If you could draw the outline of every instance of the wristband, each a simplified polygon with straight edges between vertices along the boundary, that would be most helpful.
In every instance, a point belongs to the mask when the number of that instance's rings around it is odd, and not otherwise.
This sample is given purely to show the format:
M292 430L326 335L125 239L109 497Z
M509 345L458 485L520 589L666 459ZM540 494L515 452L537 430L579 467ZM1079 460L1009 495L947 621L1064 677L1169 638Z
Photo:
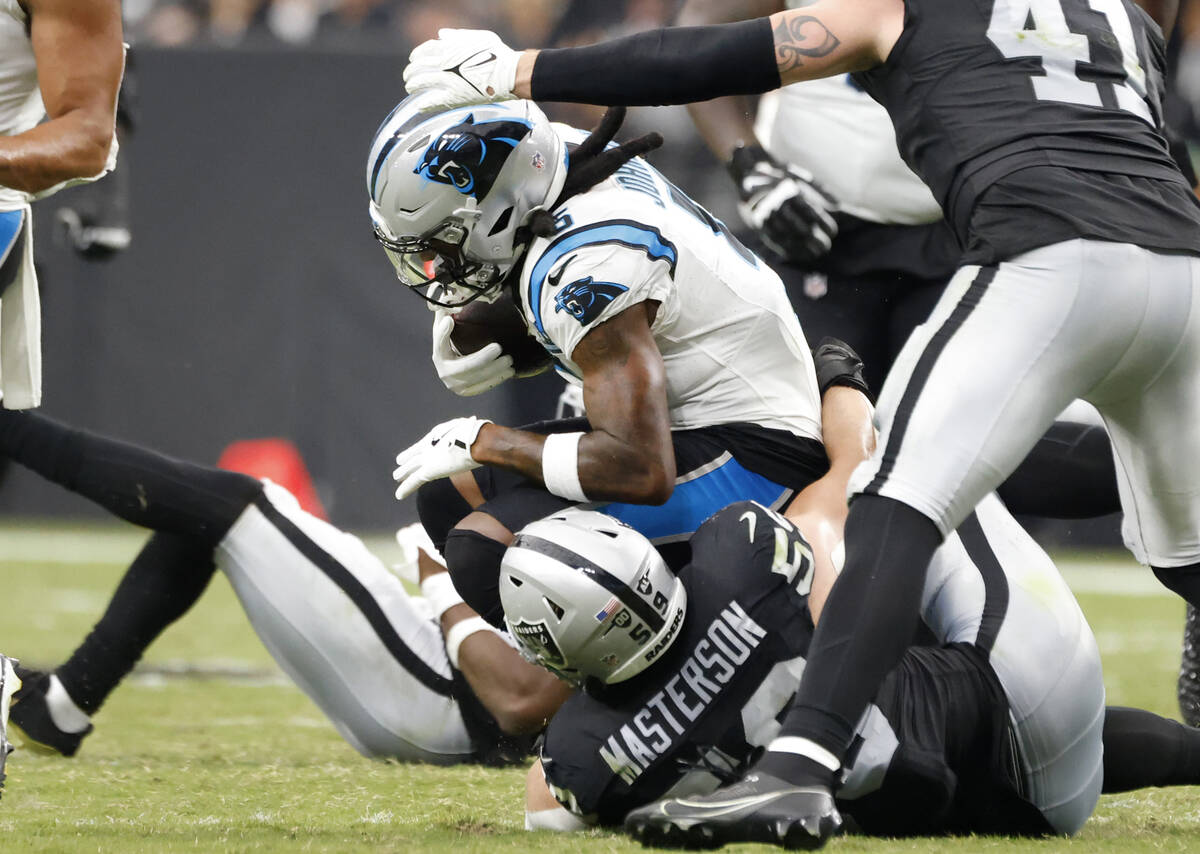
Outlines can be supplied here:
M449 573L437 573L429 576L420 583L422 594L430 605L435 620L440 620L445 611L454 606L464 602L454 585Z
M491 631L496 634L496 629L481 617L473 616L456 623L445 632L445 644L448 657L450 662L455 669L459 669L459 650L464 640L471 635L481 631Z
M557 433L546 436L541 458L542 468L542 477L547 491L555 495L577 502L586 502L588 499L581 486L578 470L578 446L584 432Z

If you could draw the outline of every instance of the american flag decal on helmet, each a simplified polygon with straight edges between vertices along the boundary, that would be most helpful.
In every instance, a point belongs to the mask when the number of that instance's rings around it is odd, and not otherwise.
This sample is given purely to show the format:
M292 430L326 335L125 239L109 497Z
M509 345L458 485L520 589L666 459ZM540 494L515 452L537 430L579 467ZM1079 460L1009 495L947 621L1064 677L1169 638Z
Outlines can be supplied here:
M596 613L595 617L598 622L604 622L622 607L620 600L613 596L604 607L603 609Z

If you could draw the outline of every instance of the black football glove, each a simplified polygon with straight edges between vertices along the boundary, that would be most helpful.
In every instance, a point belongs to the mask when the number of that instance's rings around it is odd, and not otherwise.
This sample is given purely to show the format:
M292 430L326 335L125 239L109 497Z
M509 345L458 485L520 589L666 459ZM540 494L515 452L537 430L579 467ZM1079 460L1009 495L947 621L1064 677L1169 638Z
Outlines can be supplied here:
M856 352L846 343L833 337L827 337L822 339L813 351L814 366L820 391L822 395L832 386L845 386L857 389L870 398L870 391L862 372L863 362Z
M823 189L808 172L776 160L759 145L749 145L736 148L727 166L738 188L740 198L739 211L746 223L756 231L767 246L787 261L800 265L809 264L829 251L839 228L831 213L836 207L836 200Z

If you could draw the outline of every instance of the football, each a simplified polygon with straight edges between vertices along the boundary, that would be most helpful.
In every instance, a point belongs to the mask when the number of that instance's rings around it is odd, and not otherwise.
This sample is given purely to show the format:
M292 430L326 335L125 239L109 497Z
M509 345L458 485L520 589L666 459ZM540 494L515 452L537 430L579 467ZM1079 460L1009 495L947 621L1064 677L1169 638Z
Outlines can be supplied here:
M454 315L455 324L450 337L456 349L462 354L472 353L493 342L499 343L504 353L511 356L518 375L529 375L538 372L550 363L551 357L538 341L529 334L519 310L511 298L504 294L491 303L478 300L469 303Z

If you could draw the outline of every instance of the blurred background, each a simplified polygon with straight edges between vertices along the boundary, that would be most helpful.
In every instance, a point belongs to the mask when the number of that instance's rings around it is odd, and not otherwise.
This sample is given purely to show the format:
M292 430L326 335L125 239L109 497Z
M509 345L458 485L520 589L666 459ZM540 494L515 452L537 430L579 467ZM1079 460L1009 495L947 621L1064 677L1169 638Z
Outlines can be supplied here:
M235 440L281 438L294 445L329 517L343 527L380 531L415 519L415 508L394 502L390 474L394 455L441 419L478 413L513 425L553 417L561 384L552 376L510 383L479 398L457 398L441 386L429 363L429 313L416 296L403 292L374 240L366 212L365 161L372 133L404 92L400 75L410 48L445 27L493 28L513 47L578 44L670 23L677 0L125 0L127 38L133 47L129 84L123 95L121 160L117 172L95 185L64 192L36 206L35 242L43 290L46 414L199 461L214 462ZM698 137L682 107L631 109L622 138L658 129L668 140L651 162L736 230L741 229L732 182ZM12 468L0 478L0 512L9 517L102 518L91 506ZM1177 75L1171 111L1192 139L1200 138L1193 105L1200 102L1200 4L1192 3L1180 22L1173 62ZM1116 520L1040 526L1037 534L1051 545L1119 545ZM565 105L545 105L552 118L590 128L601 111ZM86 234L117 235L111 244L86 240Z

